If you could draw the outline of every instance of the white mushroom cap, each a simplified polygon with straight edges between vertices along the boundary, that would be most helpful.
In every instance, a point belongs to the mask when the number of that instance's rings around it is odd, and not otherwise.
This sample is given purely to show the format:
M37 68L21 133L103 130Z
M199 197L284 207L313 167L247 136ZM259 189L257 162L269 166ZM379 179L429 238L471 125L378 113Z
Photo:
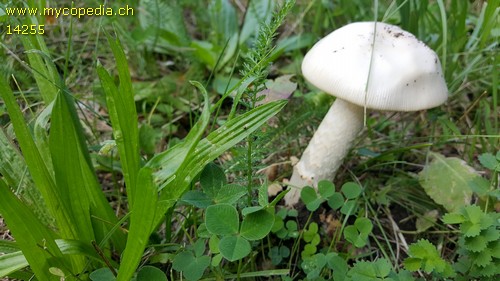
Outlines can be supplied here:
M435 107L446 101L448 90L444 80L440 62L436 53L410 33L403 30L399 27L379 22L376 23L376 34L374 39L375 22L359 22L350 24L336 30L317 42L304 58L302 65L302 72L306 79L321 90L352 103L374 109L394 111L415 111ZM368 74L370 75L367 90Z

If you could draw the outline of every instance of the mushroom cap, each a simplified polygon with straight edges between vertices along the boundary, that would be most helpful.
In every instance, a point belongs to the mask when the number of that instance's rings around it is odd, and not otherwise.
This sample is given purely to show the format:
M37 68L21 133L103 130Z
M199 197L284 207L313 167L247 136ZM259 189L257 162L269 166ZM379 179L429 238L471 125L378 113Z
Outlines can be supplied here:
M399 111L415 111L435 107L445 102L448 94L439 59L435 52L414 36L398 27L380 22L376 22L376 34L374 39L375 22L360 22L347 25L334 31L316 43L306 55L302 64L302 73L308 81L320 89L332 95L358 105L380 110Z

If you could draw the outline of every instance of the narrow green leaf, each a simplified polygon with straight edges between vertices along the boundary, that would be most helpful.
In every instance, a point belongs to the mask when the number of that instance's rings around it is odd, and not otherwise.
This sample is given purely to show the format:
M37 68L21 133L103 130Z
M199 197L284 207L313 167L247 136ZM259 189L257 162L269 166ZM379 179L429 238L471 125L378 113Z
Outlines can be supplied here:
M18 245L22 251L31 268L39 280L57 280L57 278L49 273L49 269L54 263L58 265L64 264L67 268L71 268L66 259L58 259L54 260L53 257L62 257L62 254L55 242L55 234L39 221L33 213L9 190L4 181L0 179L0 213L8 225L10 230L15 238Z
M86 167L80 147L79 137L66 101L63 95L57 96L52 113L50 134L49 135L49 142L52 158L57 188L59 193L63 198L64 208L70 211L70 213L74 229L73 235L68 238L85 241L90 241L95 240L92 225L90 219L90 202L86 190L88 184L92 184L93 177L88 178L88 167Z
M11 90L3 76L0 76L0 93L5 103L20 147L29 170L33 180L43 197L46 204L49 209L51 214L55 217L58 228L63 237L73 237L74 231L70 216L70 211L65 208L64 199L57 189L54 180L53 175L50 173L44 160L41 156L20 110L15 100Z
M116 61L120 84L118 89L109 75L102 66L98 66L97 69L106 97L106 102L113 128L113 135L117 144L126 185L129 203L132 207L136 195L135 193L136 179L140 166L139 141L138 122L131 79L129 72L129 67L123 50L118 39L114 39L108 35L107 38Z
M46 205L39 191L36 187L28 171L28 168L21 154L14 145L8 136L0 128L0 173L3 177L9 186L14 187L15 191L38 217L41 220L46 224L49 225L54 223L52 218L49 213Z
M50 148L57 187L59 193L62 197L65 208L71 214L73 231L72 236L66 237L89 242L96 239L99 244L118 220L106 199L95 174L85 141L82 128L78 118L72 97L65 93L59 93L53 107L51 122L51 128L49 136ZM118 248L123 248L123 237L120 237L120 232L116 232L112 239Z
M106 265L103 259L99 256L94 248L87 243L78 240L60 239L56 239L55 241L59 248L61 252L65 255L77 255L84 256L102 264L102 265ZM117 267L117 263L110 259L108 260L113 266Z
M131 280L132 277L141 260L142 255L147 244L153 225L154 220L158 195L157 188L153 182L152 171L149 167L144 167L139 172L137 186L141 191L140 196L137 196L136 201L133 206L130 221L130 227L126 247L123 254L117 278L118 281L122 280L125 281Z
M176 188L167 188L163 189L159 199L168 203L165 205L160 203L161 210L158 214L158 222L166 210L171 206L169 202L177 200L186 190L191 181L207 164L215 159L215 157L204 163L202 167L196 167L196 164L189 163L187 160L191 159L198 153L197 148L203 133L208 124L210 115L210 108L208 94L203 86L199 82L191 81L191 83L201 91L205 101L204 107L201 115L199 119L191 129L184 141L170 149L156 156L147 163L149 167L160 170L155 173L155 180L161 187L170 184Z
M28 262L21 251L16 251L18 252L14 252L6 254L0 255L0 278L2 278L6 276L23 268L29 266Z
M35 35L31 36L20 36L23 45L29 61L29 64L43 100L47 105L54 100L59 90L57 86L61 84L58 72L49 56L48 57L49 52L45 45L44 41L41 35Z

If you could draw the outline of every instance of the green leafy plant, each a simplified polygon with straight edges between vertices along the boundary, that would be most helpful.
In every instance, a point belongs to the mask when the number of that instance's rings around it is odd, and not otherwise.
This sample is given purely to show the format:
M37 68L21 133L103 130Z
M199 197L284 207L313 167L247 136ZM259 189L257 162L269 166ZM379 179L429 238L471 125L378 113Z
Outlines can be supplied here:
M204 272L209 266L211 262L210 256L204 254L206 249L205 248L205 242L202 238L194 243L191 250L183 251L175 255L172 264L173 269L177 271L182 272L184 276L187 280L199 280L202 276Z
M317 251L317 246L320 244L321 240L320 236L318 232L318 224L314 222L312 222L311 224L310 222L308 229L303 231L303 239L306 243L302 252L301 251L301 256L303 259L310 256L314 255Z
M367 243L368 237L370 235L373 228L373 225L369 219L365 218L357 218L354 223L354 225L347 226L344 230L344 236L346 239L348 241L358 248L364 247Z
M417 242L411 245L409 249L409 256L404 262L405 268L411 271L422 270L428 273L440 274L444 277L454 277L454 272L450 264L441 258L439 253L433 244L431 244L428 240L422 239Z
M357 183L349 182L345 183L341 188L341 192L336 192L334 184L329 181L323 180L318 183L318 193L312 187L304 187L301 192L301 199L304 203L309 211L316 211L322 203L327 202L330 207L335 210L340 209L341 214L348 215L356 213L356 200L360 195L362 191L361 187Z
M494 280L494 276L500 274L499 268L500 262L500 230L499 217L498 213L486 213L481 210L479 206L473 205L462 208L457 212L446 214L443 218L444 222L450 224L460 224L460 237L458 241L459 250L458 252L460 256L458 262L454 264L455 269L465 277L483 278L481 280Z
M295 220L298 214L297 210L291 209L290 210L283 208L276 212L273 226L271 230L276 236L282 240L294 239L299 237L299 234L297 222ZM285 219L288 217L292 218L288 220Z

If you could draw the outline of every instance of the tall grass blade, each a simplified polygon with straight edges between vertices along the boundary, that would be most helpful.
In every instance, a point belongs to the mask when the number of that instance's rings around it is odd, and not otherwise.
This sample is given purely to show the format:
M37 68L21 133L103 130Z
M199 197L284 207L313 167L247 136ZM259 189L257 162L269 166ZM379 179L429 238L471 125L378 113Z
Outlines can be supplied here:
M18 251L16 252L0 255L0 278L2 278L8 275L28 266L28 262L22 252L23 251Z
M31 134L20 110L14 98L14 96L3 75L0 79L0 94L5 104L19 144L33 181L39 190L52 215L56 220L57 227L63 237L73 237L74 229L73 229L69 210L64 208L63 199L56 188L53 176L49 171L44 160L41 156L34 142Z
M134 99L134 95L127 60L119 41L114 39L108 35L108 41L114 54L117 66L120 83L117 89L112 79L105 69L99 65L97 71L103 88L106 95L106 101L113 129L113 135L116 141L126 184L129 204L132 206L135 199L135 193L136 178L140 167L139 140L137 114Z
M144 167L139 171L137 186L142 191L138 195L132 209L130 220L130 225L126 248L125 249L118 273L117 280L127 281L131 279L140 262L142 255L147 244L154 221L156 208L156 204L158 199L158 193L157 188L153 181L152 170L148 167Z
M58 73L53 64L48 57L49 53L44 43L43 39L40 35L36 35L34 40L27 36L18 36L20 37L29 60L29 64L43 100L47 104L53 101L58 91L58 87L61 83Z
M37 216L42 221L47 225L53 224L52 218L48 212L47 208L39 191L34 184L28 171L27 166L22 156L10 139L4 132L4 130L0 129L0 173L8 185L12 187L16 194L22 198L23 200Z
M10 230L15 238L26 259L29 263L38 280L58 280L58 278L49 273L49 268L54 265L60 266L65 265L64 269L69 268L67 260L62 258L62 254L54 240L57 236L40 222L36 217L10 190L3 180L0 180L0 213L8 225Z
M76 111L73 98L65 92L61 92L56 98L52 113L49 141L57 188L63 199L63 203L71 215L73 226L76 231L72 238L89 243L95 239L99 244L107 233L118 220L102 191L93 168L83 134ZM123 242L116 232L113 240L119 247Z

